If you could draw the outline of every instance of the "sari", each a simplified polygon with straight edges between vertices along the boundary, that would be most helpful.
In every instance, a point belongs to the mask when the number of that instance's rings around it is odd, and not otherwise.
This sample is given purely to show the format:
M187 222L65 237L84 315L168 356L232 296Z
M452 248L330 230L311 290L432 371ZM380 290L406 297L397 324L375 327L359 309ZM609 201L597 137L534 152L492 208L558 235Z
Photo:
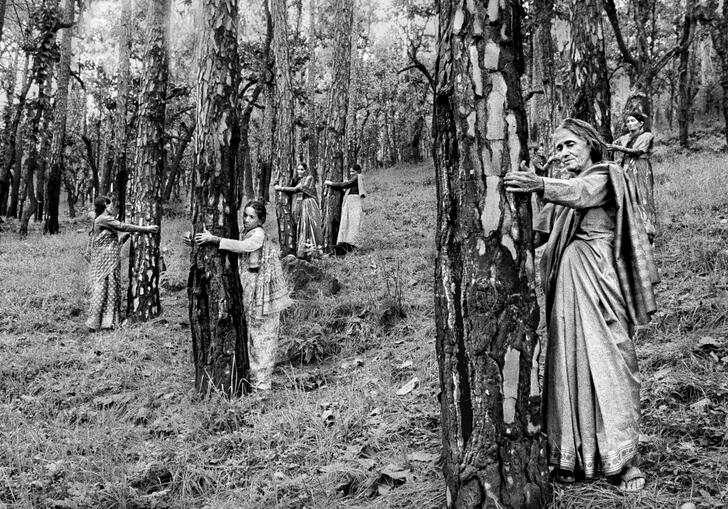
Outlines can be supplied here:
M611 164L596 164L570 180L544 179L544 199L548 202L534 229L551 234L541 261L542 280L546 302L548 337L545 372L544 419L549 448L549 463L560 469L571 471L582 470L588 479L601 472L608 475L618 474L637 454L640 412L640 378L635 349L631 336L633 326L646 323L656 308L652 286L658 280L652 252L640 214L634 210L634 187L619 166Z
M102 226L106 219L103 215L96 218L92 232L91 263L90 283L91 291L88 318L85 325L92 330L118 328L121 313L120 248L119 236L116 230Z
M321 215L314 179L312 175L305 175L295 187L296 191L293 196L292 213L293 220L296 227L296 256L299 258L306 258L311 251L316 252L322 244Z
M635 202L637 210L642 218L648 236L652 242L656 233L656 207L654 197L654 180L653 171L650 159L654 141L654 135L648 131L643 131L632 135L627 134L617 139L614 144L641 151L639 155L623 153L621 165L628 177L634 185L635 191Z

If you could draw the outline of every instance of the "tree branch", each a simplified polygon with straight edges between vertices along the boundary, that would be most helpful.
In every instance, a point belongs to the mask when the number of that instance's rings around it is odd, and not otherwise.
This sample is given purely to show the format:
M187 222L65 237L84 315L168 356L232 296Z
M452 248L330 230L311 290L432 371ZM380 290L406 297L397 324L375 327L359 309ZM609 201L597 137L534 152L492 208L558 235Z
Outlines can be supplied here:
M617 43L623 58L626 62L632 66L635 70L639 70L639 63L630 52L623 38L619 24L619 21L614 0L605 0L604 7L611 25L613 29Z

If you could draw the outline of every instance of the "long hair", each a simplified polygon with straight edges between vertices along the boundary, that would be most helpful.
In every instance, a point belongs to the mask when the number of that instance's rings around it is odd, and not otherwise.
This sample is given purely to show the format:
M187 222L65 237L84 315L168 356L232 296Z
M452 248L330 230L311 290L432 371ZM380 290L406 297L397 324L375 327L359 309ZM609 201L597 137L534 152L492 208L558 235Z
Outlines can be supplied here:
M606 144L595 128L589 123L579 119L571 118L567 118L561 122L557 129L565 129L577 136L585 140L590 149L590 156L593 163L601 162L604 158L604 153L606 148Z

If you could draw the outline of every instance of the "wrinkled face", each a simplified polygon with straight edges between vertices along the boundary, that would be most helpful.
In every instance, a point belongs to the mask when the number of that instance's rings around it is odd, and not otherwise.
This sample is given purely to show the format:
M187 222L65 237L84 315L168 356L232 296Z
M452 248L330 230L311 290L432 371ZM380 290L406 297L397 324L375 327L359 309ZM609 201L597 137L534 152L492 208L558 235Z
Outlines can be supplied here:
M260 221L257 212L251 207L245 207L243 214L243 224L245 230L250 230L255 227L260 226Z
M641 128L643 124L643 123L636 119L636 118L632 116L628 116L626 119L625 123L628 131L630 132L634 132Z
M566 129L561 128L556 130L554 134L554 138L555 152L561 163L564 169L578 173L592 165L590 152L590 148L586 140Z
M304 167L300 165L296 168L297 175L300 179L301 178L305 175L306 171Z

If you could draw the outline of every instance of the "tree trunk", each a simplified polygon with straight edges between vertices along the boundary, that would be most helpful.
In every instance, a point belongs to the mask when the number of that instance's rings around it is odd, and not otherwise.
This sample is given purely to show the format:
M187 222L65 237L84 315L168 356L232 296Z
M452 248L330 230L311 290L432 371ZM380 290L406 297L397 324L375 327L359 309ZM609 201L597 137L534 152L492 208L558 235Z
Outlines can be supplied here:
M318 144L319 140L317 123L318 123L316 111L316 71L317 67L315 38L316 34L316 21L317 5L316 0L310 0L309 5L309 24L308 45L309 59L307 72L306 85L308 100L306 108L307 118L307 129L306 133L308 158L308 163L311 173L317 181L320 174L318 166Z
M239 234L236 205L236 156L239 140L237 109L237 99L240 76L240 68L237 45L238 9L237 0L202 0L199 25L200 30L198 64L195 151L192 188L192 218L194 232L201 232L205 227L217 236L237 239ZM249 366L246 340L247 334L242 305L242 289L238 272L238 257L209 244L192 248L188 287L189 309L196 375L195 386L202 394L218 389L230 395L247 391Z
M168 76L168 40L169 0L151 0L148 5L146 35L146 49L143 59L142 86L139 103L137 143L132 193L131 222L141 225L161 225L162 213L162 183L165 167L165 111ZM129 283L127 295L127 318L132 321L147 321L160 315L162 311L159 289L160 263L160 233L150 235L132 235L129 256Z
M28 227L30 218L34 213L37 207L37 203L34 185L34 174L37 162L37 155L33 153L37 150L33 146L29 149L29 153L23 156L23 174L21 186L20 221L18 233L24 237L28 235Z
M294 153L294 130L293 89L291 80L290 53L288 41L287 7L285 2L273 1L271 11L273 22L273 48L276 64L276 86L279 100L278 104L277 137L275 156L273 167L276 171L276 182L282 186L291 186L295 164ZM291 193L276 192L276 211L279 241L282 256L296 253L296 234L291 211L292 197Z
M455 508L544 508L550 497L545 439L541 429L541 405L538 378L539 361L538 322L531 237L530 199L505 193L501 181L505 172L518 171L520 161L527 158L526 121L519 80L522 69L519 4L492 0L465 5L451 0L440 0L433 129L438 206L435 305L437 333L436 345L440 375L444 470L447 486L447 506Z
M240 120L240 143L238 153L238 190L241 194L237 204L238 209L244 205L244 203L255 198L251 156L249 138L250 122L255 104L264 86L259 83L255 88L248 102L240 108L241 113Z
M715 16L711 28L711 36L714 48L719 57L720 71L720 81L722 89L722 100L721 107L724 118L724 135L728 144L728 1L723 0L722 5L722 15L719 11L717 0L712 0L709 5Z
M554 0L535 0L533 8L535 19L535 26L532 38L533 44L532 63L533 67L532 82L533 91L542 91L534 95L529 103L530 112L529 119L529 134L532 141L537 144L542 143L548 151L551 145L551 135L555 126L555 107L556 103L555 88L555 74L554 45L551 33L554 14Z
M602 21L602 0L573 0L572 5L570 59L572 64L571 87L575 95L570 111L571 116L588 122L593 125L607 142L612 142L611 123L611 100Z
M18 128L19 132L18 138L15 143L15 147L14 152L19 155L14 156L15 161L14 163L15 169L12 178L12 186L10 194L10 200L7 212L7 217L19 217L19 211L20 191L22 175L22 161L23 143L21 140L25 140L25 134L27 131L27 123L24 123Z
M2 40L2 36L4 24L6 5L6 0L0 0L0 41Z
M689 135L690 113L692 102L691 84L692 80L689 72L690 48L688 45L684 50L680 52L678 68L678 119L679 142L680 146L685 148L689 146ZM694 29L694 20L696 0L687 0L684 24L683 25L683 39L691 40Z
M47 206L44 228L45 233L54 234L59 233L59 215L60 195L64 170L64 156L69 83L72 45L72 28L65 28L61 40L60 57L54 109L53 126L50 161L50 171L45 193ZM64 0L64 17L67 23L73 23L74 15L74 3L70 0Z
M191 128L185 127L186 133L178 145L168 169L167 173L168 177L165 185L162 198L163 202L167 202L170 200L175 184L178 179L178 174L180 173L181 163L185 151L194 134L195 127L194 122Z
M125 220L126 204L126 194L128 177L127 158L127 104L131 80L130 63L130 57L132 41L131 16L131 0L121 0L120 19L119 60L118 85L116 104L114 115L114 132L113 165L112 172L115 181L113 198L121 221Z
M25 106L28 93L32 84L32 80L29 75L30 58L26 53L22 83L20 92L18 96L18 103L15 109L11 122L6 125L3 142L4 147L2 165L0 169L0 215L5 212L4 208L7 201L9 182L11 175L10 171L16 164L18 141L18 131L23 114L25 110ZM18 187L14 184L13 194L17 205ZM12 181L20 180L19 172L16 171Z
M269 190L272 171L272 167L275 150L277 108L275 86L273 79L269 77L264 86L265 110L264 108L262 127L262 145L259 150L258 155L257 188L257 195L258 199L266 203L269 201Z
M353 19L353 0L334 0L334 11L336 15L334 24L333 77L329 98L322 172L326 180L339 181L343 180L344 152L346 145L346 126L350 76L351 43ZM341 213L342 192L324 186L322 201L322 209L323 250L329 253L334 253Z

